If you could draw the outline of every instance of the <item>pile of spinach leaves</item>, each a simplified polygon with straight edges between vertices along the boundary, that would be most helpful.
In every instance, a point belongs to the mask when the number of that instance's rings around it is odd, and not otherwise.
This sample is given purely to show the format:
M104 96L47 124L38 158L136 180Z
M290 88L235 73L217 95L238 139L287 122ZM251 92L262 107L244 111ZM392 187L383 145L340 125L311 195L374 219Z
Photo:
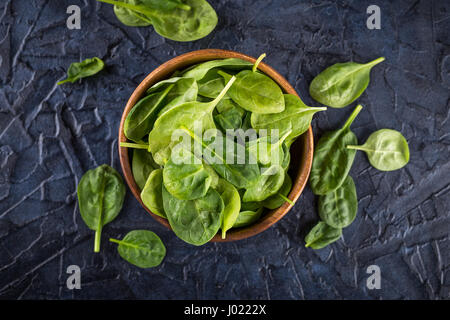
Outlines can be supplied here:
M306 106L297 96L283 93L278 84L257 69L263 55L254 64L240 59L233 58L207 61L178 71L174 77L155 83L130 111L125 121L124 132L129 141L121 143L122 147L133 148L132 170L134 178L141 190L141 198L145 206L154 213L167 219L175 234L185 242L195 245L202 245L209 241L218 233L225 239L228 229L248 226L258 221L266 209L275 209L287 202L293 204L288 195L292 186L292 181L288 174L290 159L290 146L295 139L307 130L315 113L327 109ZM173 137L178 129L191 144L187 147ZM196 132L195 123L201 123L201 132ZM248 132L254 133L253 139L245 139ZM208 140L203 138L206 132L212 133ZM216 152L218 146L222 147L223 153Z

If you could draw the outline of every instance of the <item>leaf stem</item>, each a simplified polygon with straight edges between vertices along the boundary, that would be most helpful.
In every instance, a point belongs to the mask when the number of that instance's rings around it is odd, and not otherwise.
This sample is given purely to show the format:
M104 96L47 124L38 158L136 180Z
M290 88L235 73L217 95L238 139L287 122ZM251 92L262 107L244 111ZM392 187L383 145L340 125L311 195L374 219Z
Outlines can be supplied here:
M258 66L262 60L266 57L266 53L264 53L260 55L256 61L252 68L252 71L255 72L257 70Z
M96 230L95 234L94 251L94 252L98 253L100 251L101 235L102 231L102 227L100 225L98 230Z
M379 57L381 58L378 58L366 64L366 66L368 66L372 67L379 63L383 62L386 59L383 57Z
M348 129L351 125L354 120L363 108L362 105L359 104L354 110L342 128L343 129Z
M126 142L120 142L120 146L123 147L139 149L148 149L149 145L147 144L130 143Z
M290 199L283 195L279 193L278 192L278 196L280 196L280 197L291 205L293 205L296 203L294 202Z
M60 85L68 82L72 82L72 79L71 81L68 77L67 79L62 80L58 82L57 81L57 85Z
M236 77L234 76L232 76L226 85L215 99L210 102L209 103L212 111L215 107L225 95L236 79Z
M113 238L110 238L109 241L114 243L121 244L121 241Z
M348 149L359 150L363 150L363 151L365 150L362 146L354 145L347 145L346 148Z

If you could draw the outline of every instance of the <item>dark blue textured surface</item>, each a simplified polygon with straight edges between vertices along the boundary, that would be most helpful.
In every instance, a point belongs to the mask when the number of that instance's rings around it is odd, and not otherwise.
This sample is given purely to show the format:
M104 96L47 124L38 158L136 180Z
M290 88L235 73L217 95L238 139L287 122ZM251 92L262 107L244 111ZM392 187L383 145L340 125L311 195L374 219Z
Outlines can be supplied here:
M90 0L5 0L0 6L0 298L32 298L69 299L73 298L218 299L268 299L355 298L364 299L423 298L450 298L450 146L449 88L450 84L450 1L378 1L210 0L219 15L219 24L211 35L193 43L178 43L163 39L150 28L130 28L118 23L110 6ZM308 85L315 75L332 63L351 60L362 63L384 55L387 60L373 69L370 86L358 101L366 107L352 126L361 142L373 131L382 127L400 130L410 142L411 161L404 169L393 172L380 172L370 166L364 154L359 153L351 172L356 182L359 199L359 211L355 222L343 231L343 239L323 250L304 249L303 238L317 219L316 200L307 187L295 207L276 225L260 235L243 241L194 247L184 243L150 217L128 191L121 216L104 229L101 254L92 253L93 233L81 221L76 202L76 186L84 171L104 163L120 168L116 147L119 119L127 99L139 82L158 65L180 54L202 48L218 48L235 50L254 56L267 52L265 61L286 77L308 105L318 106L308 95ZM150 229L160 235L167 248L167 256L160 267L142 271L119 258L115 245L107 242L108 237L120 237L135 228ZM69 63L98 55L108 67L96 76L72 85L57 86ZM337 128L353 109L348 108L320 113L312 123L317 138L325 130ZM382 290L366 289L366 267L372 264L380 265L382 275ZM82 30L67 30L66 25L68 4L78 4L82 9ZM66 268L72 264L80 265L82 273L82 290L66 289ZM366 25L366 7L378 3L382 15L381 30L367 30Z

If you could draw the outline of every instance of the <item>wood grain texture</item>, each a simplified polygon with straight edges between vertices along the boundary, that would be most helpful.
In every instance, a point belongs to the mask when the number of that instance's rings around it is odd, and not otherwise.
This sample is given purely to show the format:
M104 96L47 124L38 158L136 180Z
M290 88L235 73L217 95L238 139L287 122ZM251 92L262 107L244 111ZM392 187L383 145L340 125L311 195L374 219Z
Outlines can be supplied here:
M122 115L119 130L119 156L122 169L125 179L129 187L133 194L143 207L159 222L170 229L170 226L167 220L154 214L144 205L140 196L140 190L135 181L132 174L129 153L129 149L124 147L120 147L120 142L127 141L123 131L124 122L129 112L139 99L145 95L146 90L154 84L160 81L168 78L177 70L183 69L192 65L210 60L229 58L237 58L255 63L255 58L244 54L232 51L217 49L206 49L191 52L178 56L164 63L154 70L142 81L129 98ZM295 176L292 189L288 197L294 202L298 200L307 182L311 168L313 156L313 135L311 125L307 131L295 141L291 147L291 163L289 171L291 178ZM218 242L224 242L244 239L258 234L267 229L282 218L291 209L292 205L286 202L279 208L268 212L256 223L250 226L242 228L228 230L226 239L222 239L218 233L211 241ZM272 68L262 61L257 68L273 79L282 89L284 93L298 95L294 89L285 78Z

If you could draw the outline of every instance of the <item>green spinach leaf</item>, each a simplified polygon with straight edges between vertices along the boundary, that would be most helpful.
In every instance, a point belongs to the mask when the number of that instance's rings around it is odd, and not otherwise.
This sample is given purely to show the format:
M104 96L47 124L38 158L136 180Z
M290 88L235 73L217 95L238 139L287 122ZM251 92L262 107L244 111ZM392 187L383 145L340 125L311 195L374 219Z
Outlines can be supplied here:
M98 1L110 4L127 9L142 15L152 24L156 32L165 38L177 41L192 41L197 40L206 36L213 31L218 21L216 12L206 0L185 0L185 3L181 5L179 3L175 6L167 6L164 8L155 6L154 3L162 4L164 1L154 1L153 5L150 3L144 2L140 5L117 1L109 0L96 0Z
M217 68L221 68L233 70L249 69L252 68L253 64L249 62L240 59L234 58L229 58L225 59L212 60L195 65L182 72L182 77L190 77L195 79L200 82L206 76L209 71Z
M320 218L327 224L334 228L343 228L349 226L354 220L357 213L358 203L355 185L353 179L349 176L347 176L343 184L339 188L324 195L319 196L318 209Z
M153 232L146 230L134 230L130 232L121 240L110 238L110 241L118 244L118 251L120 256L125 260L132 264L141 268L149 268L159 266L166 254L166 249L160 238Z
M159 168L159 167L154 161L151 155L151 153L146 150L138 149L134 149L132 159L132 171L134 179L140 190L143 189L148 177L152 171Z
M370 70L377 64L385 60L386 58L382 57L365 64L361 64L353 62L341 63L334 64L323 71L317 76L313 80L310 85L310 95L317 101L325 105L335 108L341 108L347 106L358 98L368 86L370 78Z
M143 137L149 133L153 127L159 111L163 106L163 102L168 93L171 89L173 85L167 87L164 91L153 93L138 101L128 114L124 123L124 134L129 139L137 142L141 141Z
M243 197L243 201L249 202L258 201L262 201L275 194L276 194L281 187L283 183L285 176L285 172L280 165L272 165L266 168L262 168L266 170L261 174L256 182L246 190Z
M163 179L166 189L174 196L183 200L193 200L205 196L210 186L212 178L200 159L196 158L192 152L183 148L177 148L179 152L172 152L171 157L164 167L163 172Z
M401 133L397 131L389 129L381 129L371 134L365 143L361 146L351 145L346 146L349 149L366 151L370 164L377 169L383 171L391 171L399 169L406 165L409 161L409 156L410 158L408 143Z
M238 217L241 207L241 201L239 193L235 187L224 179L220 179L215 189L220 195L224 203L223 217L221 226L222 234L222 239L226 239L226 232L233 227L234 224Z
M262 114L282 112L285 108L285 103L283 94L280 87L270 78L264 74L248 70L242 70L236 76L236 81L230 89L227 95L242 108L249 111ZM231 77L232 76L222 71L217 72L228 82Z
M77 187L78 203L82 219L90 229L96 231L95 235L94 252L100 252L100 247L101 235L103 226L114 220L119 213L122 207L126 191L122 178L117 171L108 165L104 164L94 169L88 170L82 177Z
M238 228L248 226L254 223L258 220L259 220L262 214L263 210L263 208L262 207L255 211L248 210L246 211L241 211L238 216L238 217L233 226L233 228Z
M359 104L352 113L342 128L338 130L325 133L319 140L315 149L313 162L309 180L313 193L317 195L324 195L339 188L346 178L354 160L356 151L347 149L346 146L357 144L357 139L354 133L350 130L350 126L363 107Z
M288 147L295 139L295 138L307 131L312 120L313 115L317 112L325 110L327 109L323 107L317 108L306 106L299 97L291 94L284 94L285 108L282 112L265 114L256 113L252 113L251 118L251 126L257 130L262 129L272 130L278 130L280 136L284 135L286 132L291 131L290 135L286 139Z
M278 208L283 205L286 201L286 199L292 187L292 181L289 175L286 172L285 177L283 183L281 187L276 194L273 195L264 200L262 204L267 208L272 210Z
M69 82L73 83L82 78L88 77L93 75L99 72L103 69L105 65L103 61L97 57L87 59L81 62L76 62L71 64L67 72L67 78L57 83L59 85Z
M164 218L167 218L164 210L162 196L163 174L163 169L156 169L150 173L144 187L141 192L141 197L142 201L147 208L153 213Z
M163 185L162 192L163 198L164 210L168 218L170 224L174 232L179 238L188 243L199 246L204 244L211 240L221 227L222 219L222 215L224 208L224 203L219 193L211 188L208 191L204 197L193 200L182 200L171 195Z
M169 158L171 149L172 135L174 131L183 127L193 131L195 122L198 121L202 121L202 130L214 129L215 125L212 117L212 113L216 105L224 96L236 78L232 78L220 94L220 95L210 102L188 102L178 105L164 113L155 121L154 126L149 135L149 148L156 162L161 165L165 164Z
M338 228L334 228L328 225L324 222L320 221L309 233L305 238L306 243L305 247L310 247L313 249L320 249L336 241L341 237L342 233L342 229Z

